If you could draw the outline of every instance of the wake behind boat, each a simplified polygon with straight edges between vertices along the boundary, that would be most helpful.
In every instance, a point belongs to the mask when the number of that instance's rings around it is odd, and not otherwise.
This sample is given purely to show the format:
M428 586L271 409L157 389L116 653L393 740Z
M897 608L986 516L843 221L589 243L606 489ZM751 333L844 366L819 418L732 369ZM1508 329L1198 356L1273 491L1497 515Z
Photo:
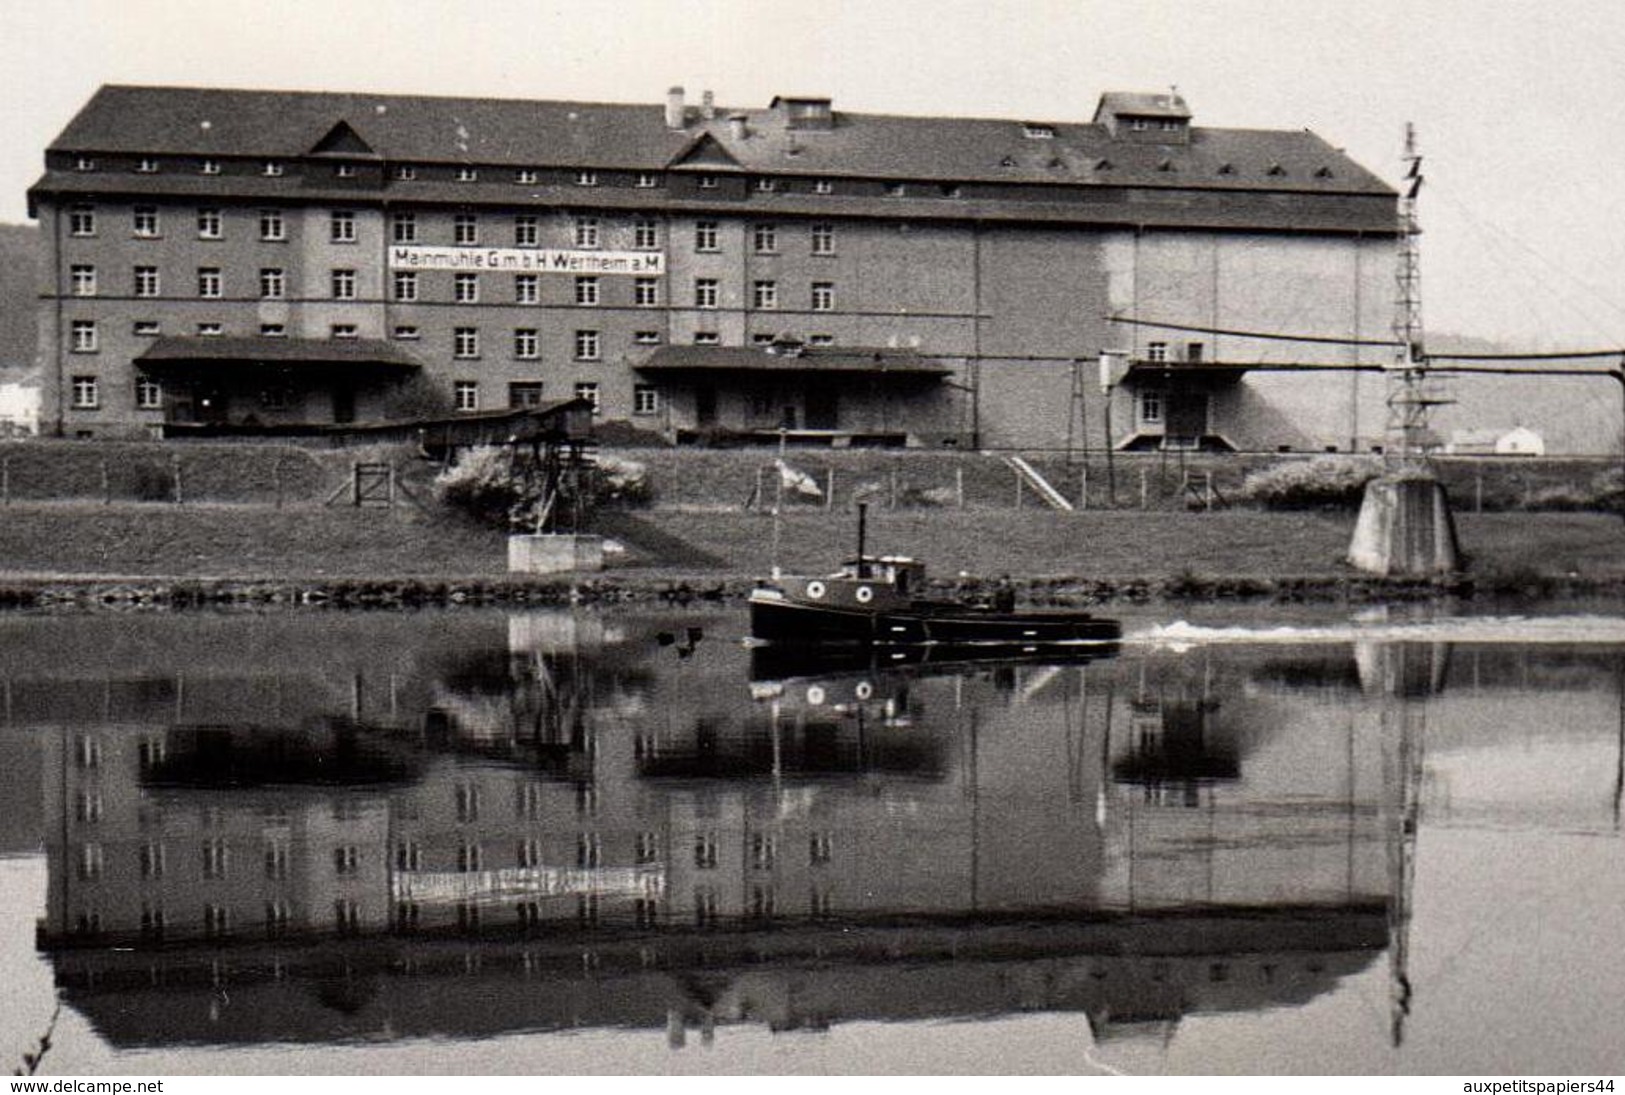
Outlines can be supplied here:
M1003 588L990 604L928 597L925 564L909 557L893 555L873 557L865 553L866 511L860 504L858 556L829 576L776 576L760 581L749 597L752 638L772 643L891 645L943 644L968 646L989 645L1025 651L1045 645L1116 642L1122 636L1119 622L1072 610L1015 610L1013 592Z

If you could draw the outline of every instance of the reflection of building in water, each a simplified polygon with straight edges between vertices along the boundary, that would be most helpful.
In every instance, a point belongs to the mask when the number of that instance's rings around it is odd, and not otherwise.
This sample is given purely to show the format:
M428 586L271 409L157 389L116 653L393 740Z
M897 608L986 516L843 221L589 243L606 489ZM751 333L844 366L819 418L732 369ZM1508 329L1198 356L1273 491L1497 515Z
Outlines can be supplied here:
M645 635L588 649L531 625L389 663L327 666L315 653L307 673L247 679L148 674L142 683L16 680L9 717L45 741L50 901L39 932L69 999L115 1041L321 1039L610 1024L670 1028L749 1020L789 1029L857 1018L921 1018L1049 1008L1085 1012L1101 1032L1174 1024L1191 1011L1301 1004L1370 963L1388 939L1381 831L1371 805L1382 790L1346 721L1303 719L1283 697L1249 695L1235 675L1197 673L1187 664L987 667L936 675L924 670L745 683L743 650L703 641L684 658ZM96 688L114 699L65 711L58 698Z

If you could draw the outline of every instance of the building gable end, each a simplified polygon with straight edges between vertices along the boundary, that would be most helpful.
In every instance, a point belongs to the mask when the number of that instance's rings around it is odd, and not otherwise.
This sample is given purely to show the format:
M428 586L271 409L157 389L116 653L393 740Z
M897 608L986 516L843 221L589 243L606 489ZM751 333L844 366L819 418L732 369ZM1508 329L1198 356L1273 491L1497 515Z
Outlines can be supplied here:
M340 120L329 129L308 151L308 155L375 156L376 152L366 140L346 121Z

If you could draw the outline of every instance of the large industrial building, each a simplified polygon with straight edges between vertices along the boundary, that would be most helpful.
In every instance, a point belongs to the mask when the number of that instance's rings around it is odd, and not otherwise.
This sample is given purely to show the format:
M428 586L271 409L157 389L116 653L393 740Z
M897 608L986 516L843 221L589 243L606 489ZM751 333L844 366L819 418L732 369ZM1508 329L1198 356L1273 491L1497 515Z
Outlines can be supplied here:
M601 417L677 441L793 432L837 444L1364 449L1382 436L1382 377L1343 370L1312 378L1259 365L1382 363L1387 339L1394 305L1396 193L1313 132L1200 128L1180 95L1112 93L1055 117L1000 120L845 113L825 97L784 95L748 110L686 100L680 88L653 105L112 86L101 88L46 151L46 173L29 194L48 256L41 300L42 433L96 437L268 431L589 399ZM1251 332L1314 333L1319 344L1254 338Z

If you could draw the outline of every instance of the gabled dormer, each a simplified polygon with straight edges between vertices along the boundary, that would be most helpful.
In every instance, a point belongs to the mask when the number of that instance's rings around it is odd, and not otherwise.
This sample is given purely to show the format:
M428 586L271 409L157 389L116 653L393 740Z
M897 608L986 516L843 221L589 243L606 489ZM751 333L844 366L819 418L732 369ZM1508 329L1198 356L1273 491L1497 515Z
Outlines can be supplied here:
M1172 90L1165 93L1108 92L1101 95L1093 121L1104 128L1113 139L1156 144L1189 144L1192 114L1183 98Z
M738 161L715 136L708 132L700 132L667 162L667 169L685 169L699 171L713 171L738 172L743 170Z
M339 158L376 158L377 154L370 144L346 121L340 120L327 131L308 151L307 155Z

